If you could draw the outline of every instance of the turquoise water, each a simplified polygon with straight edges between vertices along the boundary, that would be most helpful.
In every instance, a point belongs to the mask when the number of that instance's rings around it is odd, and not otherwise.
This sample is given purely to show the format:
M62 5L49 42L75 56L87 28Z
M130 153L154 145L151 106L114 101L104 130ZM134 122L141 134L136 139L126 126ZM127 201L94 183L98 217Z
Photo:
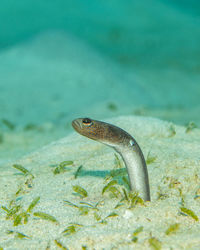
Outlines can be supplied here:
M100 119L122 115L139 115L156 117L184 125L193 120L198 127L200 120L199 116L200 106L199 98L200 90L200 51L199 47L200 39L200 6L198 1L164 1L159 0L123 1L59 1L52 1L1 1L0 15L1 19L0 26L0 123L1 133L14 133L32 130L42 136L39 145L72 132L70 124L71 120L79 116L89 116ZM46 136L40 131L45 131Z

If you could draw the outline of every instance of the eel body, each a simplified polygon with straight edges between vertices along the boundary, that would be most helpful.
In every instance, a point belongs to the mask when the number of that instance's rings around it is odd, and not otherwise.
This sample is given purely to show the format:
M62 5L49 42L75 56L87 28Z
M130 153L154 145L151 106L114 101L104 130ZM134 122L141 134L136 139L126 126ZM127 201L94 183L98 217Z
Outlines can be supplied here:
M129 178L130 186L131 190L134 190L138 192L141 198L145 201L150 201L150 192L148 174L146 163L142 152L139 146L136 141L132 136L122 129L114 125L100 121L89 119L91 118L79 118L72 121L72 125L75 130L82 135L107 145L115 149L121 156L126 166Z

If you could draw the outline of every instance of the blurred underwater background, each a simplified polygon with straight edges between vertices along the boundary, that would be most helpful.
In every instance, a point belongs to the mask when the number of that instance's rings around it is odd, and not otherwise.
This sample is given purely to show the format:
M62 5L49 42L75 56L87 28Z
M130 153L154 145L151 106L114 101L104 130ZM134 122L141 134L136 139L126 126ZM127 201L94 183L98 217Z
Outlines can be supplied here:
M0 162L5 162L23 155L49 142L67 135L71 130L71 119L88 116L98 120L123 115L135 115L156 117L182 125L192 122L193 126L199 126L200 120L200 2L196 0L153 0L99 1L95 0L57 1L26 1L2 0L0 12Z

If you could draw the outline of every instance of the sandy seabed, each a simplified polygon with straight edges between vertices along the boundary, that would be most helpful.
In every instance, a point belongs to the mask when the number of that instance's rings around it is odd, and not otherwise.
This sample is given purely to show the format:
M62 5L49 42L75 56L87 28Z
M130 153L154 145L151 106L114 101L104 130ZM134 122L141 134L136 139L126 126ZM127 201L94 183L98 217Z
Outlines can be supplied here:
M128 131L139 143L147 160L150 183L152 201L142 204L138 201L131 203L124 198L123 187L128 191L128 187L123 177L127 175L123 165L121 170L116 168L115 152L104 145L90 140L74 133L62 139L55 141L40 149L16 161L1 165L0 199L1 205L6 207L9 211L5 212L5 208L0 210L0 246L7 249L123 249L200 249L199 233L200 227L199 222L200 214L199 210L200 200L200 173L199 169L200 159L200 129L187 130L183 127L157 119L133 116L125 116L106 120L117 125ZM64 172L54 174L55 169L62 161L73 161L73 164L65 167ZM108 188L102 195L103 188L113 179L118 182L112 186L116 188L121 192L117 193ZM41 197L38 202L28 213L28 222L24 224L25 215L30 204L36 197ZM25 175L11 166L14 164L20 164L32 173ZM87 194L78 194L73 188L77 185L85 189ZM38 212L46 213L54 217L47 220L38 216ZM9 215L11 209L15 209L18 205L19 211ZM17 220L16 215L22 216L22 221Z

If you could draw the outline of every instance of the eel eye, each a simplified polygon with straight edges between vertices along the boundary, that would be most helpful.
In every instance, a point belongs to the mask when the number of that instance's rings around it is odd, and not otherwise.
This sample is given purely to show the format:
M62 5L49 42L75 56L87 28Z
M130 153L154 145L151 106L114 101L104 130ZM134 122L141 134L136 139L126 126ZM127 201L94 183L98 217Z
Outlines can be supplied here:
M82 121L83 124L87 126L93 125L92 124L92 120L88 118L84 118Z
M135 142L132 140L130 140L129 143L132 147L133 146L135 145Z

